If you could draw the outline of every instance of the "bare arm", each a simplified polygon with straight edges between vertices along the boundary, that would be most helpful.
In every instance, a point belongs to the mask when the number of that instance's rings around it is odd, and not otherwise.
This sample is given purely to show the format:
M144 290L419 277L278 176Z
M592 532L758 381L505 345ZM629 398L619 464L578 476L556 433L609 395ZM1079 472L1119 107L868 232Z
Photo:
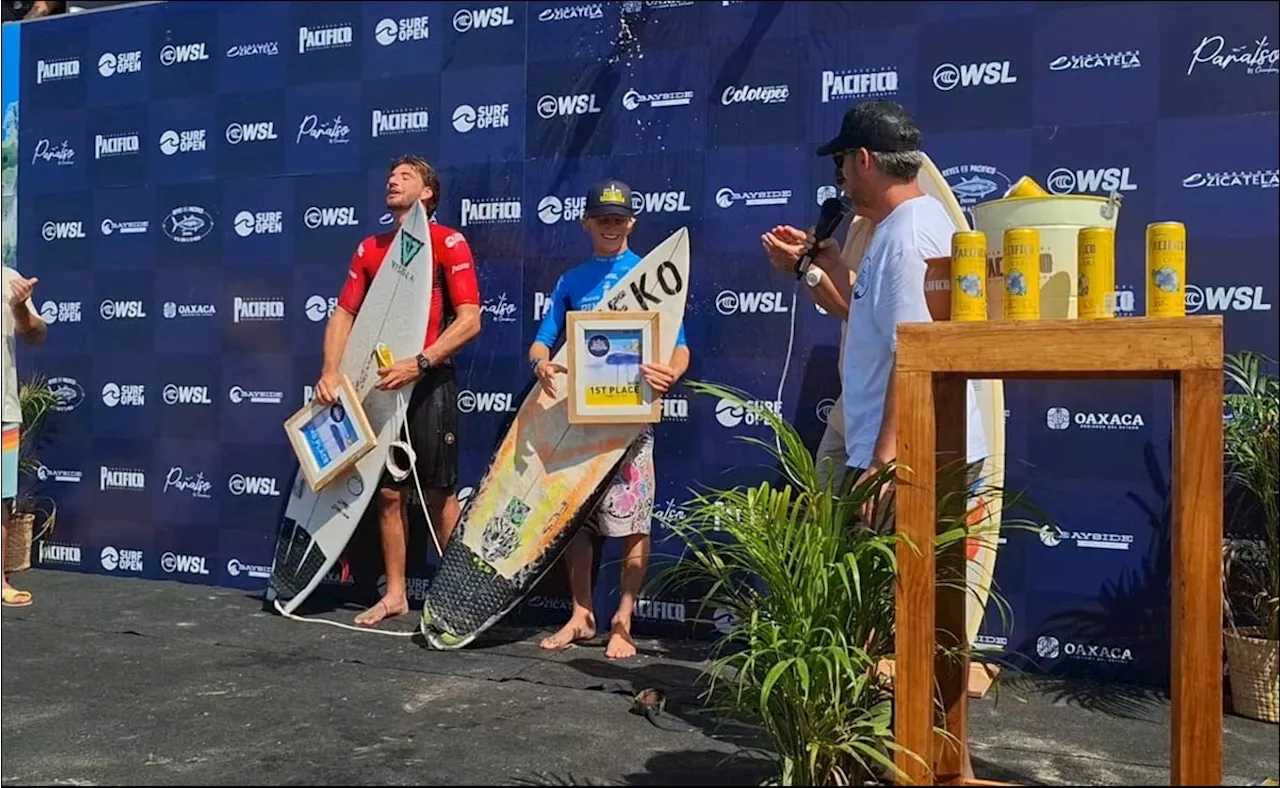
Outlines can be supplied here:
M675 375L675 380L681 379L687 371L690 363L690 352L688 346L677 346L673 352L669 366L670 366Z
M15 321L15 332L27 346L37 347L43 345L47 336L47 325L32 307L32 302L28 301L14 305L12 309Z
M442 364L454 355L468 342L481 332L481 311L479 306L474 304L462 304L457 306L455 318L450 324L430 346L424 348L423 353L433 366Z
M66 11L66 4L65 0L37 0L24 18L26 20L62 13Z
M535 361L539 362L549 361L551 356L550 348L540 342L535 341L530 347L528 354L528 361L532 367Z
M898 416L896 404L895 387L896 354L895 360L890 369L888 382L886 386L881 424L873 450L871 462L869 469L874 470L896 459L896 438L898 430Z
M322 376L337 375L344 350L356 316L344 308L338 307L334 311L326 326L323 345L323 357Z

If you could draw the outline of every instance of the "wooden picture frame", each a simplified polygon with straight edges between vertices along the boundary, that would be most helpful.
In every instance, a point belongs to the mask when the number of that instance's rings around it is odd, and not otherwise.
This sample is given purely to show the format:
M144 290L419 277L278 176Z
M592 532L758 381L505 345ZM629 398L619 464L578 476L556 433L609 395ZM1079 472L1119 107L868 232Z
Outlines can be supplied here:
M304 477L313 491L319 491L334 479L343 474L377 445L377 438L353 386L347 375L341 375L336 402L327 406L314 399L305 405L284 422L284 427Z
M661 420L661 399L644 380L640 368L641 364L655 363L660 332L660 313L654 312L569 311L566 316L566 343L568 354L568 421L572 424L655 423Z

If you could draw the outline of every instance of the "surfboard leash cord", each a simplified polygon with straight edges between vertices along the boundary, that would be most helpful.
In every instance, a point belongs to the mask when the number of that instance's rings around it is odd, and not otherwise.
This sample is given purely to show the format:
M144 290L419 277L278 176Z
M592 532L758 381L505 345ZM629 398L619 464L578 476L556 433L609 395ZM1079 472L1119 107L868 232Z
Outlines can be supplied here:
M428 531L439 556L444 557L430 516L416 466L416 453L412 446L412 437L408 427L407 405L402 391L397 391L397 406L402 418L403 441L397 440L389 444L385 466L394 480L400 481L409 475L413 476L420 506L428 527ZM285 611L278 598L272 602L276 612L286 618L307 623L321 623L353 631L397 637L411 637L418 632L418 627L408 631L390 631L376 628L349 624L322 618L305 618ZM403 469L394 463L392 449L400 447L408 459L409 469Z
M790 312L790 321L788 343L784 359L784 364L777 391L776 400L780 409L785 385L789 371L789 366L793 349L796 328L797 314L796 308L799 289L799 281L793 285ZM775 445L780 456L782 452L780 435L775 431Z

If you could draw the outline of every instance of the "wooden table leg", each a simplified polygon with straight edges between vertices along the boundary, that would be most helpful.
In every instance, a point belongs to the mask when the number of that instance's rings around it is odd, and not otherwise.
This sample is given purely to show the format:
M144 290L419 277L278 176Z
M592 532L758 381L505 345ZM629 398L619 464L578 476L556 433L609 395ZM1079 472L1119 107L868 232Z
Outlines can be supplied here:
M900 782L910 785L932 784L934 703L935 599L935 421L933 377L929 372L897 372L893 380L899 420L895 504L896 531L903 540L897 547L898 575L896 590L894 706L895 740L900 750L895 751L895 764L905 773Z
M1174 423L1172 539L1172 675L1171 784L1176 785L1221 785L1222 773L1222 621L1221 606L1223 471L1223 376L1220 370L1183 370L1174 386Z
M969 660L967 654L954 652L966 648L967 563L964 540L960 540L937 553L935 639L938 646L935 658L935 673L943 711L941 723L947 735L938 734L934 749L934 773L937 784L954 783L966 777L968 740L967 733ZM966 497L964 493L964 475L967 450L967 381L963 378L938 376L935 382L937 531L954 529L965 523Z

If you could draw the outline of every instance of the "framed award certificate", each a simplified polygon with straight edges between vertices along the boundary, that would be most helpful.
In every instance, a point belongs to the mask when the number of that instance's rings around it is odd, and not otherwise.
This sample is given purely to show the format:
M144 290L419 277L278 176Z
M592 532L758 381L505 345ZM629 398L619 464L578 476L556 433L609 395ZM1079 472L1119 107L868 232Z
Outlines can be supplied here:
M656 312L569 311L567 315L568 377L568 423L655 423L661 420L661 400L643 378L641 366L656 361L660 314Z
M314 399L290 417L284 425L302 472L313 491L318 491L347 470L376 445L376 436L348 377L343 375L340 379L335 402L325 405Z

